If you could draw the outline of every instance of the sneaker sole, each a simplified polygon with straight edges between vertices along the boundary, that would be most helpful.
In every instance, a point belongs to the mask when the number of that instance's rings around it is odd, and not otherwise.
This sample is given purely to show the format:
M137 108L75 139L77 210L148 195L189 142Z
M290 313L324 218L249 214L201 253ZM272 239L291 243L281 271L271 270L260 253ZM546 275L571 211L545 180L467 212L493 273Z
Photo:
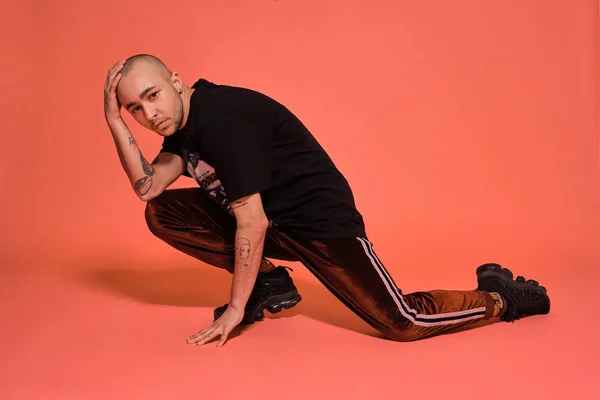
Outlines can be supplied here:
M251 324L257 321L262 321L264 318L264 311L266 310L273 314L279 313L284 309L290 309L297 305L302 299L302 298L295 288L293 291L277 295L270 296L258 305L250 315L247 311L244 317L243 323L247 324ZM223 314L215 311L214 316L214 320L218 319Z
M296 289L294 291L287 293L270 297L259 305L255 314L262 313L264 318L264 311L265 309L271 313L274 314L281 312L284 309L289 309L293 307L299 303L302 299ZM267 307L266 304L271 304Z

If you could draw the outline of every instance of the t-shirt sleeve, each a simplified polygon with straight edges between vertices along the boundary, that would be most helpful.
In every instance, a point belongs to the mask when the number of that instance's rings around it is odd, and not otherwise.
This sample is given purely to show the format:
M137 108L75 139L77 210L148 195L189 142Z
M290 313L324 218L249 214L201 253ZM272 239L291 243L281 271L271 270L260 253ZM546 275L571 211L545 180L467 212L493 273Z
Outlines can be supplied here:
M216 175L220 180L230 202L255 193L263 192L271 187L272 131L264 129L259 129L242 118L227 116L208 126L203 136L202 145L203 152L215 170Z

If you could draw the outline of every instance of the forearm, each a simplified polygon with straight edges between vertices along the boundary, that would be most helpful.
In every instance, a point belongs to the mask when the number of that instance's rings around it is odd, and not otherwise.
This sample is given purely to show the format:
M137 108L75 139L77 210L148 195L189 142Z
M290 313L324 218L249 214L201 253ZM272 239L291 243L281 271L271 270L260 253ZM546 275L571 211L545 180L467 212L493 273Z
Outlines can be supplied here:
M246 304L254 286L259 269L261 263L267 226L266 221L261 221L239 223L237 227L235 239L235 261L230 304L237 309L244 313Z
M155 172L153 167L146 160L138 147L136 142L127 126L123 120L119 119L120 120L109 123L109 127L113 137L121 164L127 175L134 190L139 197L143 199L150 194L153 187L153 181Z

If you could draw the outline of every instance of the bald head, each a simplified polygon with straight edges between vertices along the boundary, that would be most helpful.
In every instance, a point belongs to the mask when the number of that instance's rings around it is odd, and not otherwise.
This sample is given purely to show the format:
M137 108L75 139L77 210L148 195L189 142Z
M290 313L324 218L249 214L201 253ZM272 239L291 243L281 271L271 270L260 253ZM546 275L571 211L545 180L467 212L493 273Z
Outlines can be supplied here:
M144 63L157 71L160 75L169 80L171 79L172 73L170 69L157 57L149 54L137 54L132 56L127 59L123 68L121 72L123 79L134 69L134 67L140 63Z
M182 123L184 114L183 100L189 101L190 93L188 88L181 80L178 74L174 73L158 58L149 54L138 54L128 58L120 72L121 76L116 89L118 100L122 105L141 125L162 135L167 136L178 130Z

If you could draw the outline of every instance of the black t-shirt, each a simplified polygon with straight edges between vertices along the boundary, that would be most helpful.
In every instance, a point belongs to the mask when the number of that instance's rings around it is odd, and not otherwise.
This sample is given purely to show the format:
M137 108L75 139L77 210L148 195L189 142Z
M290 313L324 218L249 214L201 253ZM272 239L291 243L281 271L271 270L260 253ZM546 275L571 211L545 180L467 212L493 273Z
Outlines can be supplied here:
M222 207L231 213L229 203L251 194L260 192L266 216L278 226L286 231L314 238L366 237L365 228L362 216L357 210L350 186L328 155L302 122L284 106L266 95L250 89L216 84L200 78L193 86L189 115L186 125L174 134L164 138L162 150L179 155L186 161L187 169L184 175L194 178Z

